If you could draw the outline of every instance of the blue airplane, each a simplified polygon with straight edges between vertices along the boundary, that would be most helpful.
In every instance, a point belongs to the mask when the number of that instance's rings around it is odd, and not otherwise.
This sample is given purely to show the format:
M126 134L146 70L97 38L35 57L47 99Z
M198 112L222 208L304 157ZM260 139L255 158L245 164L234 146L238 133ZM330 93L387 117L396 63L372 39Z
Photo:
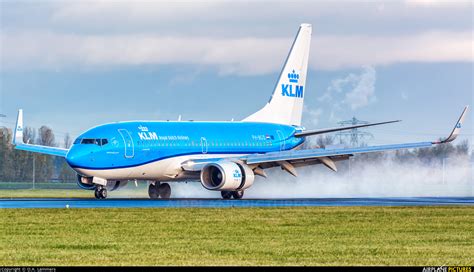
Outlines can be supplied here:
M427 147L453 141L459 133L468 107L466 106L450 135L445 140L364 147L327 149L323 148L301 149L306 137L338 131L398 122L394 121L315 130L305 130L301 125L307 68L311 36L311 24L301 24L270 99L263 108L241 121L219 122L177 121L135 121L111 123L97 126L81 134L74 142L70 149L29 144L23 142L23 111L19 109L13 142L16 149L64 157L71 168L75 170L78 176L77 183L83 189L95 190L95 198L103 199L107 198L107 190L115 190L125 186L130 181L149 181L148 192L150 198L170 198L171 188L168 182L181 181L199 181L205 189L219 191L224 199L242 199L245 190L252 186L257 176L267 177L265 169L279 167L296 177L298 167L321 164L336 172L337 170L335 162L348 159L355 154L399 149Z

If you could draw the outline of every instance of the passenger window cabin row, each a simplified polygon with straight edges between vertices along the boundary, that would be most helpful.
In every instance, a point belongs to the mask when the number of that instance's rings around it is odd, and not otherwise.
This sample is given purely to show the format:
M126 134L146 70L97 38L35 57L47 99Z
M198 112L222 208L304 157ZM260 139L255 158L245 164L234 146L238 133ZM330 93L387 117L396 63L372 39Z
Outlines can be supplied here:
M229 142L211 141L207 141L207 147L256 147L273 146L273 142L269 141L257 141L235 142ZM191 141L181 142L183 141L137 141L137 146L147 146L170 147L200 147L202 146L201 142Z

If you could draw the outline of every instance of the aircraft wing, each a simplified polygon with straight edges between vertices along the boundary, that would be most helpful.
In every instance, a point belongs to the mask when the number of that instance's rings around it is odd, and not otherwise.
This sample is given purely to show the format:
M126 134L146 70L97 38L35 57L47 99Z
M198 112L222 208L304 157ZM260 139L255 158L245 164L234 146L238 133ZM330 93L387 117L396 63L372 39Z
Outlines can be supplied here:
M13 144L15 147L15 149L33 152L44 154L52 155L62 157L66 157L68 150L63 148L45 146L29 144L25 144L23 141L23 112L21 108L18 113L17 121L14 133Z
M297 150L293 150L277 152L271 152L263 154L256 154L248 155L242 158L248 164L256 164L283 161L294 162L301 160L312 159L324 157L332 157L348 155L352 155L360 153L378 152L383 151L403 149L414 148L429 147L433 145L433 142L420 142L416 143L411 143L387 145L374 146L351 148L329 149L320 148L316 149Z
M322 163L331 169L335 171L337 170L333 161L345 159L355 154L393 150L415 148L430 147L437 144L441 144L451 142L456 139L460 132L468 107L466 106L449 136L444 139L439 141L396 144L364 147L348 148L324 149L324 148L300 150L292 150L276 152L271 152L263 154L252 154L239 158L249 165L262 165L272 166L279 165L292 174L296 175L293 167L295 166L316 163Z
M296 167L314 164L323 164L334 171L338 171L334 162L347 159L355 154L414 148L430 147L434 145L452 142L459 135L468 107L467 105L463 111L450 135L444 139L439 141L433 141L409 143L395 144L375 146L348 148L341 148L327 149L323 148L280 151L270 152L262 154L252 154L239 157L190 160L183 162L181 166L186 171L200 171L206 164L224 159L239 160L252 167L255 173L259 171L259 175L266 176L262 169L279 166L291 174L296 176Z

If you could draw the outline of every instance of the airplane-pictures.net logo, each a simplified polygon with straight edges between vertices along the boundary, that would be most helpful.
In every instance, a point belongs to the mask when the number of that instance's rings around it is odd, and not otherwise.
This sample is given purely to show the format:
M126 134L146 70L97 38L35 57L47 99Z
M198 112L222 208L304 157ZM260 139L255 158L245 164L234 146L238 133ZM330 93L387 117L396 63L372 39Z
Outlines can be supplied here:
M303 87L302 85L298 85L299 78L299 74L294 71L296 70L292 70L292 72L288 73L288 77L290 84L283 84L281 85L282 89L282 96L295 97L299 98L303 98Z

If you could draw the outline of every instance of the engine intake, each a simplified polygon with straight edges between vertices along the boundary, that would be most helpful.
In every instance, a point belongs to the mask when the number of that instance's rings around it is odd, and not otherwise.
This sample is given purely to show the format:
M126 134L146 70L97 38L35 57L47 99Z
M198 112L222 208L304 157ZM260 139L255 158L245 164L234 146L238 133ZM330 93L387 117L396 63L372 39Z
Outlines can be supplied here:
M247 165L234 162L230 161L222 161L224 162L211 163L207 164L201 171L201 183L203 187L209 190L227 191L243 190L248 188L254 183L255 176L252 170Z

